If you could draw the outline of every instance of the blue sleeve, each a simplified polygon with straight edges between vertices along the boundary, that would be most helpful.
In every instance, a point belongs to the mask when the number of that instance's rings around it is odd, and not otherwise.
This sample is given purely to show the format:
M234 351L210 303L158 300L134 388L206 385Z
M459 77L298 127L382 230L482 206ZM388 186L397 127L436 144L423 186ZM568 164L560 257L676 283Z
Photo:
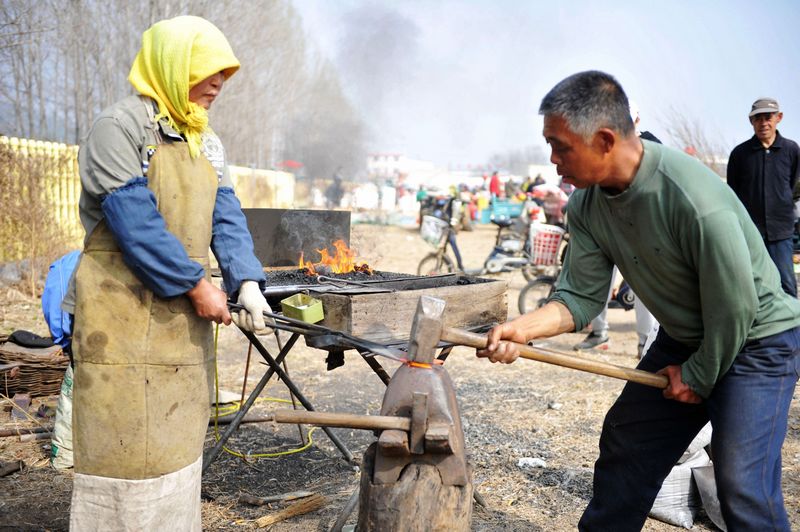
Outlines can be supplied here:
M232 297L239 288L242 281L248 280L257 281L263 288L266 278L261 264L254 254L254 245L239 201L231 187L218 187L213 217L211 248L220 266L226 291Z
M147 179L138 176L102 199L102 208L106 222L122 252L123 260L141 282L158 296L164 298L174 297L183 294L195 286L204 275L204 270L200 264L191 260L181 242L167 230L165 221L157 209L156 197L147 187Z

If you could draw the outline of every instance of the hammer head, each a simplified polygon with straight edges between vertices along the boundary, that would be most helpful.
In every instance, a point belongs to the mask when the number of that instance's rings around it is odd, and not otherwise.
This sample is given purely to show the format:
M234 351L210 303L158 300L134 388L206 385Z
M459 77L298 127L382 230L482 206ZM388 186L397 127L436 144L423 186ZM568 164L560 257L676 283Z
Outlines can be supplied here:
M445 305L445 300L429 296L420 296L412 325L408 349L408 359L418 362L432 364L435 353L435 346L439 343L443 327L443 316Z

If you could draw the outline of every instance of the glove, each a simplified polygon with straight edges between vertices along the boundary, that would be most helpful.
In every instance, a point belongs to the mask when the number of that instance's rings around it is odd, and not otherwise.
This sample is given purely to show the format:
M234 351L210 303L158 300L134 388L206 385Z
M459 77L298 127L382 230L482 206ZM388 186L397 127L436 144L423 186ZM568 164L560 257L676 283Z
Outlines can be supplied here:
M237 312L232 313L231 317L236 324L241 328L248 331L263 334L269 332L268 327L274 324L274 320L270 318L265 319L263 312L272 312L270 307L263 295L256 281L246 280L241 283L237 303L245 308Z

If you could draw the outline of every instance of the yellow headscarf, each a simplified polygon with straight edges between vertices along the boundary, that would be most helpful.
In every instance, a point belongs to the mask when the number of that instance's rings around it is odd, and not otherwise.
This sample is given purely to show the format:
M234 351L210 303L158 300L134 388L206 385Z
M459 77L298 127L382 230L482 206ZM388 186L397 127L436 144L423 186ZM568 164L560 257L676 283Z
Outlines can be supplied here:
M173 128L184 135L188 143L191 156L195 157L200 153L202 132L208 127L208 117L206 109L188 100L190 88L211 75L222 72L226 80L236 72L240 65L224 35L215 25L205 19L194 16L180 16L158 22L145 31L142 37L142 46L134 61L128 79L138 92L153 99L158 103L159 111L156 120L166 117Z

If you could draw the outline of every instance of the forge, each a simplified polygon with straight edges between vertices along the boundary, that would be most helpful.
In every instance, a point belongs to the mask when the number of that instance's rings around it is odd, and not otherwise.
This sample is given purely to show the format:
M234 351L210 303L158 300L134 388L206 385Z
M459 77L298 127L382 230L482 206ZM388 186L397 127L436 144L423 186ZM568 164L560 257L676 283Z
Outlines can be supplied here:
M507 286L505 281L458 274L448 274L423 277L407 274L374 270L356 260L355 252L347 247L350 240L350 217L346 211L287 210L279 209L246 209L245 213L254 241L256 254L262 261L268 277L265 295L272 308L280 308L281 299L303 292L322 300L325 317L321 325L372 341L387 344L401 344L407 342L411 325L419 297L427 295L444 299L447 305L444 318L446 326L468 328L482 327L506 320L507 314ZM342 264L350 265L358 271L335 273ZM307 275L310 270L322 275Z
M447 274L431 276L419 276L390 272L376 271L371 274L352 272L318 277L306 275L303 270L268 270L268 286L265 292L271 305L278 304L280 299L299 292L305 292L322 301L325 317L321 325L372 341L386 344L405 343L408 339L417 303L421 296L433 296L444 300L447 304L444 319L445 324L450 327L475 328L505 321L507 316L507 285L505 281L458 274Z

